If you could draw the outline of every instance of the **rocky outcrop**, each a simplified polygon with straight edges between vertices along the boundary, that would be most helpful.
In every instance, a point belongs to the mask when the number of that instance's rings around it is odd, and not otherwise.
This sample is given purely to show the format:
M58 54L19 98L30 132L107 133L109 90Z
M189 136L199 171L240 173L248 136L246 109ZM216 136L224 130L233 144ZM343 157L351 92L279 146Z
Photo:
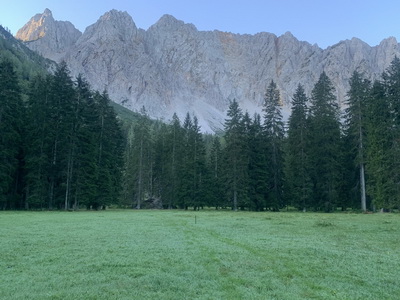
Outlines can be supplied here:
M371 47L358 39L342 41L324 50L315 45L300 41L288 32L279 37L270 33L261 33L254 35L242 35L216 31L208 32L198 31L194 25L182 22L169 15L164 16L146 31L137 28L133 20L127 13L114 10L106 13L94 24L88 27L81 36L70 28L69 34L58 35L60 24L53 20L47 9L44 14L36 16L18 32L17 37L26 41L30 48L58 61L65 60L74 76L81 72L96 89L107 89L113 100L133 110L138 110L144 106L151 117L169 119L175 111L182 119L187 111L197 116L204 131L211 131L221 128L230 100L236 99L244 110L261 112L261 106L265 90L270 81L274 80L280 89L285 112L289 112L291 97L300 82L309 93L324 70L336 86L338 101L342 104L349 86L348 81L354 70L362 71L369 79L375 79L388 67L395 54L399 55L399 45L393 37L383 40L379 46Z
M50 10L46 9L43 14L37 14L25 25L18 31L15 37L20 40L26 42L28 47L45 57L55 61L59 61L62 60L65 54L75 43L78 40L82 33L75 28L73 24L67 21L55 21Z

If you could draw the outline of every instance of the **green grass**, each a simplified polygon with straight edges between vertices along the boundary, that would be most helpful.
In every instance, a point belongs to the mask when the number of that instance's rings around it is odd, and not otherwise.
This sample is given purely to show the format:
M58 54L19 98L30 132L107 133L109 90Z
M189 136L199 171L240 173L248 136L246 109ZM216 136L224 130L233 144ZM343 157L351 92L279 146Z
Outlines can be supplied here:
M341 214L224 212L210 211L105 211L97 212L84 211L80 212L0 212L0 299L400 299L400 214Z

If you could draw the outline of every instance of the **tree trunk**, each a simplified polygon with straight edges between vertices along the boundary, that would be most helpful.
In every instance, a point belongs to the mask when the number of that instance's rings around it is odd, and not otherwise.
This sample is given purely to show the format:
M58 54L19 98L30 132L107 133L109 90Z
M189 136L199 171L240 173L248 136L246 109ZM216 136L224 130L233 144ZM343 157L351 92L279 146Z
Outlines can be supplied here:
M361 195L361 208L363 212L366 212L367 208L366 207L366 195L365 182L365 178L364 165L365 164L361 163L360 168L360 177Z
M138 190L137 204L136 208L139 209L141 208L142 187L143 167L143 137L141 140L140 150L139 165Z

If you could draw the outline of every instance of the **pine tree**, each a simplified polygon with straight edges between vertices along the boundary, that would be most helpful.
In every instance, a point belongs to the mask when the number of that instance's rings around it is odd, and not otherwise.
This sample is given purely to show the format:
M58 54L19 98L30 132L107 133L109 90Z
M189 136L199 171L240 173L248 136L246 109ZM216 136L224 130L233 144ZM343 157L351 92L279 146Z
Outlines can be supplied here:
M399 161L400 153L400 77L400 59L396 56L382 76L385 92L387 96L390 109L390 118L392 125L389 130L390 136L390 147L388 153L391 161L390 174L390 179L393 193L389 201L390 201L388 209L399 208L400 206L400 159Z
M26 144L28 145L25 156L26 182L26 207L49 208L49 188L48 179L50 175L52 139L50 134L53 129L53 125L50 121L51 115L50 106L50 89L52 77L48 76L46 78L38 76L32 80L29 91L29 99L27 109L27 125Z
M183 155L184 149L183 150L184 140L184 133L178 116L175 113L172 118L172 121L169 127L169 132L167 133L166 148L167 157L166 158L166 172L167 176L165 179L165 187L163 197L166 201L165 206L170 209L178 205L178 198L180 189L181 181L181 172Z
M266 142L261 121L261 116L256 113L249 127L249 136L248 140L249 154L248 173L249 179L249 197L251 200L249 204L249 209L257 211L261 211L264 209L266 202L266 196L268 177L269 173L268 172L267 158L265 154L265 148Z
M113 109L110 105L110 98L105 90L101 95L98 91L94 94L94 98L97 104L98 117L97 122L97 149L96 153L97 163L96 167L97 169L96 175L97 189L97 197L91 201L90 205L96 209L116 202L120 195L120 191L123 165L124 138L122 132L120 123Z
M76 147L73 182L72 183L71 197L73 209L78 209L80 205L86 206L97 197L97 179L96 175L97 169L97 149L96 145L97 129L97 106L88 82L80 75L76 78L75 88L77 97L75 110L76 118Z
M365 142L366 128L366 111L371 91L371 85L370 81L363 79L360 73L354 72L350 80L350 89L348 93L347 107L346 111L345 120L346 129L345 127L346 142L345 145L349 149L349 153L355 167L357 167L359 175L358 185L360 189L361 209L367 211L365 178L365 150L366 146Z
M310 124L310 160L313 167L312 174L314 203L313 204L314 208L318 210L332 211L337 204L340 192L340 174L341 170L340 151L340 137L341 135L339 117L339 110L334 93L334 86L324 71L312 90L311 104L309 120Z
M9 205L14 206L22 202L22 195L18 194L17 188L20 184L21 178L19 169L21 164L22 156L22 140L24 124L24 106L21 97L21 93L17 77L12 64L8 61L2 61L0 64L0 207L4 209Z
M367 114L367 134L366 173L368 178L367 193L372 199L373 208L388 209L391 205L390 200L393 196L393 187L391 173L392 162L390 154L391 144L391 132L393 124L391 117L391 112L388 98L386 94L385 87L380 81L374 81L371 91L371 98L368 103Z
M168 140L168 135L169 125L162 122L157 122L157 126L155 126L154 137L154 166L153 170L154 174L154 197L159 201L160 205L164 206L163 200L168 199L168 190L170 187L170 183L168 175L170 159L169 161Z
M238 207L238 203L243 201L242 199L247 198L246 187L244 182L247 175L247 162L243 155L245 150L245 144L243 123L242 121L243 115L236 100L233 100L230 104L227 114L228 118L225 121L225 134L226 146L224 150L224 155L225 165L224 163L225 180L228 190L228 196L232 201L232 210L237 211Z
M280 93L274 81L271 81L265 94L263 106L264 118L264 124L263 128L267 143L268 158L268 162L270 173L270 177L267 183L267 207L268 207L276 211L283 206L283 155L284 127L280 105Z
M150 128L150 120L144 107L141 109L141 115L137 123L133 127L133 136L130 137L129 143L131 152L129 158L132 161L128 162L130 165L129 172L133 172L129 175L133 181L127 184L133 187L133 197L132 208L140 209L145 198L145 195L152 195L151 186L151 179L150 177L152 165L152 144Z
M74 116L73 111L73 103L75 96L74 84L70 76L69 71L65 63L61 63L55 72L50 82L49 95L49 117L48 122L52 125L48 133L51 143L51 148L49 156L50 160L49 177L50 186L49 187L49 208L51 209L55 206L62 207L68 210L69 202L69 183L66 182L70 180L72 164L72 148L73 120Z
M220 137L214 136L210 153L209 157L208 166L210 177L208 183L209 188L207 194L209 200L207 204L210 206L215 206L217 210L220 207L224 207L228 204L224 200L222 165L223 167L222 158L222 148L221 144Z
M292 101L292 112L288 121L288 127L285 156L285 163L286 193L292 205L305 211L311 207L312 191L312 186L310 172L310 160L308 151L309 145L309 129L307 117L308 109L307 105L308 99L302 86L298 85Z

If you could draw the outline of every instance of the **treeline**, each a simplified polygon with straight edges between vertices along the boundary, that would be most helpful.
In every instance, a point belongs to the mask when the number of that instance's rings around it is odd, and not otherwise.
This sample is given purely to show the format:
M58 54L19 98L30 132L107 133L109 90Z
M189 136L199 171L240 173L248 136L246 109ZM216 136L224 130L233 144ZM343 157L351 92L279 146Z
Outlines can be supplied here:
M275 83L271 80L265 93L262 114L243 112L236 101L230 103L222 135L202 135L196 116L188 114L182 122L175 114L169 124L151 120L143 108L137 121L125 123L123 129L111 106L106 93L93 92L82 77L72 80L64 63L53 74L31 80L27 100L22 101L17 78L10 63L4 62L0 64L0 207L7 209L19 208L72 209L85 206L96 208L112 204L133 208L179 208L183 209L209 207L261 211L266 210L277 211L290 206L300 210L331 211L350 208L363 210L396 209L400 208L400 60L396 57L379 80L371 82L355 71L351 78L345 111L341 111L338 105L333 84L326 74L322 73L308 97L300 84L292 98L292 113L285 125L282 117L280 93Z
M0 64L0 209L73 209L84 206L97 208L114 203L119 196L123 161L124 139L120 125L110 103L107 93L92 92L87 82L81 76L73 81L65 64L61 64L53 75L38 76L31 80L26 95L22 96L19 80L10 61L4 59Z
M375 210L379 209L390 210L400 208L400 60L395 58L380 80L371 82L355 71L351 78L345 111L341 111L338 105L333 84L326 74L322 73L308 97L300 84L292 98L292 113L285 127L281 112L280 92L272 80L266 91L262 113L250 116L248 112L243 112L235 100L229 106L223 136L205 136L201 134L196 117L188 114L182 123L175 114L170 124L152 123L144 110L139 122L129 128L125 158L125 169L122 204L133 207L198 208L206 206L220 208L244 209L257 211L268 210L276 211L289 206L299 209L330 212L339 209Z

